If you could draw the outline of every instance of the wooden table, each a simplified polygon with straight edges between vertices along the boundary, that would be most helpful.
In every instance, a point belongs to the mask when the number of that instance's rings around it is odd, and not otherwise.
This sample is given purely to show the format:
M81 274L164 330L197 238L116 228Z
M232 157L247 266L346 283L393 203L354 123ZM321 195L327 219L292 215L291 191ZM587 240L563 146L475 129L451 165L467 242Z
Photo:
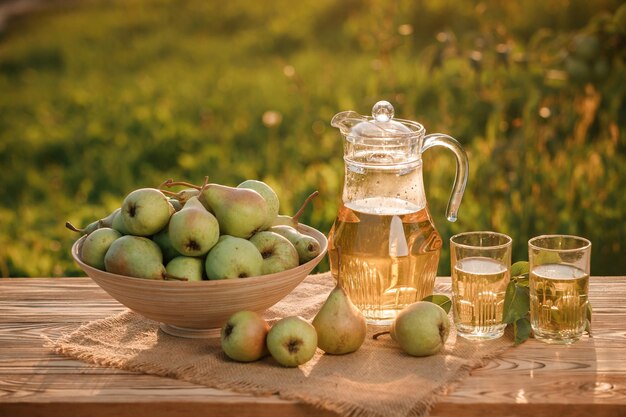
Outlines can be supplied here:
M257 397L213 389L171 379L100 367L61 357L44 348L44 336L55 338L74 329L81 323L105 317L125 309L88 278L22 278L0 279L0 416L90 416L224 416L332 416L306 405L273 397ZM496 359L488 361L484 367L473 371L453 392L442 398L432 411L431 416L626 416L626 277L592 277L590 299L594 309L593 323L594 338L585 338L571 346L553 346L530 340L518 347L513 347Z

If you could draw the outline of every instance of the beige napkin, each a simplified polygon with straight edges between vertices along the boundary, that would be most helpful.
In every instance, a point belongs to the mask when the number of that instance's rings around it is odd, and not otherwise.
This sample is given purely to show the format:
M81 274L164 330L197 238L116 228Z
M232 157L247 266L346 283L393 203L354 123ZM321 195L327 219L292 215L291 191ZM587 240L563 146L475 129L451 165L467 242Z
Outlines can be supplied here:
M107 318L91 322L51 343L50 347L58 353L88 362L129 370L175 378L211 387L263 395L277 394L281 398L298 400L323 409L331 410L343 416L363 417L426 416L439 395L445 394L474 368L481 366L487 358L495 356L513 344L509 335L494 341L475 343L456 336L453 326L444 350L440 354L422 358L408 356L386 335L375 340L370 336L382 328L370 327L365 343L356 353L340 356L325 355L319 348L312 360L297 368L283 368L270 357L254 363L237 363L230 360L221 351L219 339L187 339L170 336L159 329L159 324L129 311ZM332 277L326 273L308 276L290 295L266 312L265 317L270 320L291 315L298 315L311 320L323 303L334 284ZM437 287L435 292L448 293L450 288Z

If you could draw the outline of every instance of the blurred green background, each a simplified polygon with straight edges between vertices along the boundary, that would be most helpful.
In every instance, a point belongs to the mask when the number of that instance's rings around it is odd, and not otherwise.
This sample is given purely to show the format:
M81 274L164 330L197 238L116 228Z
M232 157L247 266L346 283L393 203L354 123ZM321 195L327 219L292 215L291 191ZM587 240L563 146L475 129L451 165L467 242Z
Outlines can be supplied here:
M342 137L328 122L336 112L352 109L367 115L375 102L384 98L395 105L396 116L421 122L429 132L450 133L462 143L470 158L469 182L457 223L447 223L444 214L455 170L452 153L436 150L424 153L425 185L431 211L445 243L438 273L449 275L449 236L459 231L493 229L514 237L513 261L527 258L526 243L530 237L550 232L582 235L593 241L592 275L626 275L626 123L626 7L617 0L535 0L522 2L429 0L388 2L359 0L227 1L90 0L78 2L56 1L52 7L10 20L0 34L0 276L82 276L70 256L70 246L77 236L63 227L66 220L82 226L113 211L133 188L157 186L167 178L200 183L207 174L213 182L234 185L247 178L261 179L275 188L281 199L282 213L293 213L308 194L317 189L321 193L301 220L327 233L335 217L343 182Z

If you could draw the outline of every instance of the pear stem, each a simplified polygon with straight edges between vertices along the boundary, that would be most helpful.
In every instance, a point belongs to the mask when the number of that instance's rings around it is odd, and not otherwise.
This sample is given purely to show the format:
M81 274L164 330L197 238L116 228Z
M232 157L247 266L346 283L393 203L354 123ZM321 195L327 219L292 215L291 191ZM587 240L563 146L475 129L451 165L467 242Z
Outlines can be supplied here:
M188 182L182 181L171 181L169 180L165 182L162 185L169 188L171 187L178 186L183 186L196 189L196 190L200 190L202 187L199 186Z
M161 189L159 189L161 192L167 196L175 198L177 198L179 197L179 193L174 192L169 190Z
M84 231L75 227L71 222L67 221L66 220L65 227L72 231L79 233L84 233Z
M169 190L163 189L166 187L170 187L174 179L170 178L165 181L159 185L158 189L164 194L169 197L178 198L178 193Z
M207 188L208 184L208 176L205 176L205 179L203 185L199 188L199 192L200 194Z
M296 222L298 222L300 217L304 211L310 201L316 197L319 193L317 190L310 194L296 213L292 217L292 219Z
M382 331L384 332L379 332L374 334L372 337L375 340L379 339L377 338L383 335L390 334L390 331Z
M169 178L159 185L158 189L162 191L164 187L169 187L169 184L173 182L173 179L171 178Z

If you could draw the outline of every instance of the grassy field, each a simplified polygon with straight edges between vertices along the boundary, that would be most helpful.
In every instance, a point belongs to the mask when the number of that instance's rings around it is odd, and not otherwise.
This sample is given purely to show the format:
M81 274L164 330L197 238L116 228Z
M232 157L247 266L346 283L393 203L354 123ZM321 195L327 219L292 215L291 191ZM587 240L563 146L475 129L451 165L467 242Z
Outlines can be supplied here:
M66 220L82 226L109 213L135 188L159 185L167 177L199 183L207 174L213 182L234 185L247 178L263 179L279 192L282 213L293 213L310 191L321 191L302 221L326 232L330 229L341 194L343 171L341 135L328 124L335 112L352 109L366 115L380 98L393 102L398 117L420 121L429 132L444 132L456 136L470 154L470 179L457 224L447 223L444 213L454 174L453 155L435 150L424 154L425 189L437 227L445 242L438 272L449 275L448 239L454 232L493 229L514 237L514 260L526 259L526 240L541 233L567 233L585 236L593 241L592 275L626 274L626 102L626 7L619 0L502 2L494 0L461 3L448 0L401 1L397 2L316 0L257 2L236 0L228 2L131 0L88 0L18 19L0 34L0 163L2 175L0 199L0 276L81 276L68 251L76 236L63 227Z

